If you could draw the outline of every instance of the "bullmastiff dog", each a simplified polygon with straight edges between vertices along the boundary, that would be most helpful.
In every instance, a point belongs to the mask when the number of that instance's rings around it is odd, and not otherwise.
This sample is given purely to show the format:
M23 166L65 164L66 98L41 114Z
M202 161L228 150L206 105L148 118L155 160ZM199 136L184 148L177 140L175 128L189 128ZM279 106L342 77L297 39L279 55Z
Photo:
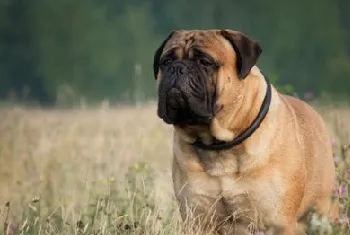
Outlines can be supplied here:
M289 235L299 234L300 230L299 224L306 220L308 212L312 210L321 215L331 217L331 196L335 179L335 169L332 157L331 143L325 124L318 113L306 103L296 98L279 93L256 65L262 50L258 42L242 32L230 30L176 30L171 32L155 52L153 68L155 77L158 82L158 102L157 115L166 123L174 127L173 144L173 183L175 193L183 220L191 224L194 234L253 234L258 231L267 233Z

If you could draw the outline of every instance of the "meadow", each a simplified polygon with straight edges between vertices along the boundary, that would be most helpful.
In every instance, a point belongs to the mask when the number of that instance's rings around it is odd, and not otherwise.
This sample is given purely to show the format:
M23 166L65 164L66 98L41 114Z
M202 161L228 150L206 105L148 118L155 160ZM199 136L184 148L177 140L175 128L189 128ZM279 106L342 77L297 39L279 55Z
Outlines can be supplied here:
M171 177L171 156L172 130L156 117L156 106L153 102L142 105L114 107L103 106L95 108L57 109L48 110L32 108L13 107L0 109L0 235L25 234L83 234L106 235L110 234L161 235L179 234L181 230L181 222L173 192ZM334 191L334 198L339 201L341 217L330 225L316 216L311 216L310 234L350 234L350 226L348 218L350 205L348 190L350 183L350 106L320 105L314 104L327 122L331 136L334 153L333 157L337 167L337 185Z

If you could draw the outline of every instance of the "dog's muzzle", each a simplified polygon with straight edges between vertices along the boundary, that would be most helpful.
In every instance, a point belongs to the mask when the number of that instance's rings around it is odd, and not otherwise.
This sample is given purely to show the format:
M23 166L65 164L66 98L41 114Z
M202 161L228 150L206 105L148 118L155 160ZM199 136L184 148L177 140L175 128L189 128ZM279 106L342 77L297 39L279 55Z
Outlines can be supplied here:
M158 89L158 116L164 120L167 124L208 124L212 115L211 108L211 104L208 106L208 95L206 81L201 73L197 70L195 65L190 62L177 61L163 69L163 77Z

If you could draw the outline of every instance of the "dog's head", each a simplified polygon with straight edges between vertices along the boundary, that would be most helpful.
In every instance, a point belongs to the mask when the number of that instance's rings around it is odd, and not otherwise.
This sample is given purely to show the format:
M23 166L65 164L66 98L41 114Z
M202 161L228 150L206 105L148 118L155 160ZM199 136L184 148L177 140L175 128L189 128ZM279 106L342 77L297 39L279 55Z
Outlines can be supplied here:
M158 81L158 116L168 124L181 125L209 125L217 110L221 108L217 104L218 97L231 103L240 97L243 84L245 79L250 72L251 68L255 65L262 51L257 42L241 32L229 30L181 30L171 32L155 52L153 68L155 77Z

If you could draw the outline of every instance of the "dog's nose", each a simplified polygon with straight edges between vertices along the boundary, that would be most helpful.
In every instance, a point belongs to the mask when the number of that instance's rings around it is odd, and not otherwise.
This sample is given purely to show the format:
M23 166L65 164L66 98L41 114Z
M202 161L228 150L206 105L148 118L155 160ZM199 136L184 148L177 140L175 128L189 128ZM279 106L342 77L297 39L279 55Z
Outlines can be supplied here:
M169 74L177 76L181 76L186 73L186 66L182 65L184 64L176 63L178 64L175 64L169 67L168 70Z

